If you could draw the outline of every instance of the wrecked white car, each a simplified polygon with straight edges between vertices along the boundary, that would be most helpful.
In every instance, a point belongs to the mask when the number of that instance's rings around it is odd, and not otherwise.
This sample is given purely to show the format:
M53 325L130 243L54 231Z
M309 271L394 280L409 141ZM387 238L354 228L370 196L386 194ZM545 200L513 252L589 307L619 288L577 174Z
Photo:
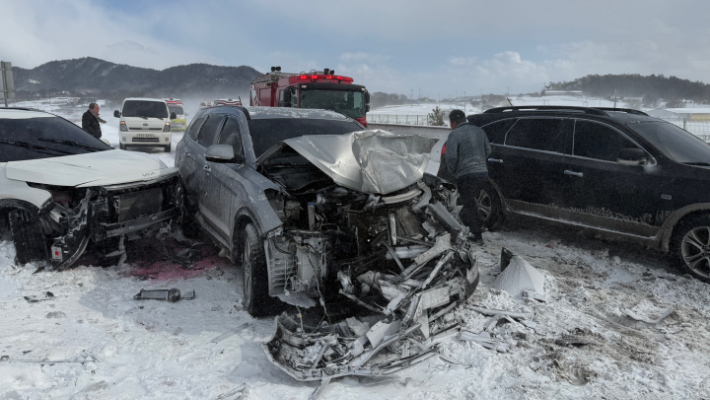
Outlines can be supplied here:
M468 297L479 283L474 248L468 240L468 230L459 223L456 187L424 172L436 140L417 136L399 136L383 131L363 131L350 120L335 113L313 110L223 108L205 110L194 118L202 127L191 126L178 148L176 162L186 183L189 207L195 211L196 222L235 260L242 258L244 273L244 305L252 315L274 314L287 308L279 300L302 309L320 310L312 323L304 313L283 314L277 318L277 334L265 347L268 357L296 379L308 380L339 376L392 372L432 355L435 349L430 340L451 330L456 324L446 324L441 317ZM397 348L398 357L375 357L390 353ZM275 145L263 151L269 136Z
M70 267L91 244L112 247L114 256L124 256L122 240L141 237L163 226L179 215L182 192L177 168L167 168L165 164L147 155L116 150L88 134L71 122L51 114L29 109L0 109L0 226L2 235L14 241L16 252L16 263L23 264L33 261L50 261L54 269L61 270Z

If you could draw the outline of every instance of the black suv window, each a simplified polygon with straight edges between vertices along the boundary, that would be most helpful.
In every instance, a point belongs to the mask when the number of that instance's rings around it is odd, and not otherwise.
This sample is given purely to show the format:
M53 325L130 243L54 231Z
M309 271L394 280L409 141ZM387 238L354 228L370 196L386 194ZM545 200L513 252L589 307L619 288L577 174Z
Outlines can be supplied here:
M205 123L203 124L198 136L197 141L201 146L207 147L213 144L216 136L220 129L225 118L225 116L221 115L210 115Z
M40 117L38 118L10 119L0 119L0 162L6 162L46 158L59 156L80 154L111 149L111 147L87 133L73 123L58 117Z
M243 148L240 130L239 127L239 122L236 118L232 117L228 117L220 135L218 144L225 144L232 145L235 154L243 154Z
M206 118L205 114L194 119L189 126L188 131L187 129L187 134L191 139L196 140L197 134L207 117Z
M520 119L507 134L505 142L506 145L562 153L564 148L566 120L562 119L556 119L533 118L529 119Z
M638 148L635 144L626 138L619 132L605 125L589 121L576 120L575 124L573 154L577 156L610 161L617 161L617 157L620 150L626 148Z
M504 144L506 134L513 125L517 119L505 119L507 120L497 121L489 124L481 128L488 135L489 142L497 144Z

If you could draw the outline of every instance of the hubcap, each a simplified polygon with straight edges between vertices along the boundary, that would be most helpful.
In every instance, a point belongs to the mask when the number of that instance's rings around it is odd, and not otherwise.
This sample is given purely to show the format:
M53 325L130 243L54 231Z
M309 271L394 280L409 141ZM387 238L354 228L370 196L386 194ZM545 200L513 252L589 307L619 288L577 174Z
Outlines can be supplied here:
M680 248L683 259L686 265L691 271L700 276L706 278L710 278L710 226L703 226L694 228L686 233L681 242Z
M487 221L490 216L492 209L492 203L491 199L489 195L485 190L481 190L476 200L478 205L479 214L480 214L483 221Z

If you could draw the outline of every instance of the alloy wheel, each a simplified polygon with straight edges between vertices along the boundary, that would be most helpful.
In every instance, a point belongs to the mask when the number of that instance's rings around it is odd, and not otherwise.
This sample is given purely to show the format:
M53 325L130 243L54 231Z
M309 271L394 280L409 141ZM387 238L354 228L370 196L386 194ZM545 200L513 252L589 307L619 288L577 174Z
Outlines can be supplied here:
M486 190L481 190L476 200L478 205L479 214L484 222L488 220L491 214L493 205L492 204L492 200L490 196Z
M681 240L680 248L681 254L686 265L692 272L706 279L710 279L710 226L700 226L689 230Z

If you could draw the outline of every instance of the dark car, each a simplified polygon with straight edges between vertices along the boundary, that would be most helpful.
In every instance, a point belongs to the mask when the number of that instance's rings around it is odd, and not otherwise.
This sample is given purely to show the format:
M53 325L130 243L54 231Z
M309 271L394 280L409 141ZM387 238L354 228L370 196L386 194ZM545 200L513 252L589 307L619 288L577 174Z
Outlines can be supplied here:
M494 192L482 193L482 197L491 200L492 210L486 223L494 226L503 215L523 215L588 228L611 237L629 240L676 255L678 260L696 277L709 281L710 274L710 147L706 143L675 125L651 117L638 110L553 106L529 106L496 108L468 117L469 122L482 128L488 135L493 149L487 163Z
M457 194L454 186L424 172L431 150L439 139L366 130L356 121L333 111L302 109L225 106L203 109L194 117L176 151L176 159L186 190L183 232L189 235L199 226L234 262L242 259L244 275L244 307L254 316L271 314L281 306L274 299L304 307L315 306L317 298L323 306L339 294L359 304L388 304L393 293L382 279L404 282L398 275L428 279L423 285L406 289L410 294L431 289L425 296L434 296L425 308L434 308L466 300L478 283L478 273L466 230L455 219Z

